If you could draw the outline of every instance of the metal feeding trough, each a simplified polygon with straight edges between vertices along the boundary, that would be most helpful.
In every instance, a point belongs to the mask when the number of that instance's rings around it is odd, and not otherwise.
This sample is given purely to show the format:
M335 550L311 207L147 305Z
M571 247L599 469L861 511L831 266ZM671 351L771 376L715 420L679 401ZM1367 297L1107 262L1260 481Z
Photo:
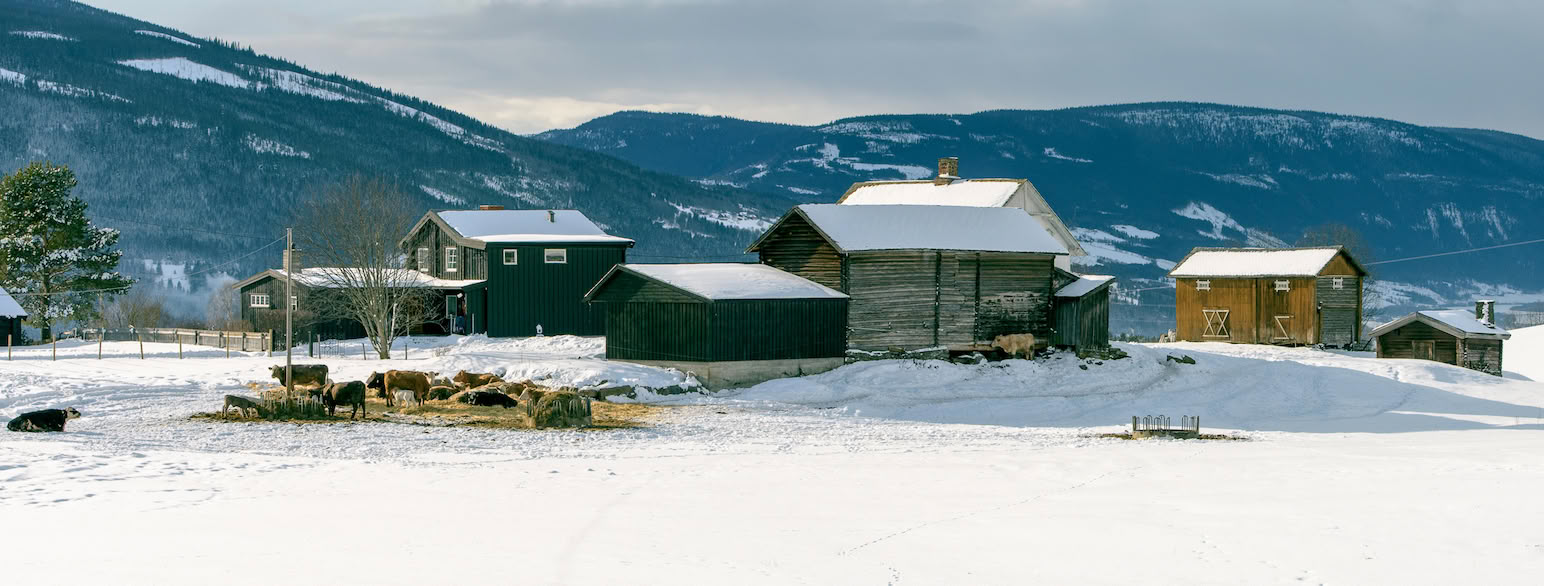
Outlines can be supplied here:
M1168 416L1160 415L1150 416L1133 416L1131 433L1132 439L1140 439L1156 437L1164 437L1180 439L1197 439L1200 434L1199 416L1193 416L1185 415L1181 417L1177 426L1173 425L1171 420Z

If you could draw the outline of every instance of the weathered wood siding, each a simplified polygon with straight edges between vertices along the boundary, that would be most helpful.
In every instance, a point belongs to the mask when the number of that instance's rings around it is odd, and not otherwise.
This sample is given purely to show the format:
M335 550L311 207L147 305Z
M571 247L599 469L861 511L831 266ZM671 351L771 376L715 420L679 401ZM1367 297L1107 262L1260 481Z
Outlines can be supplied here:
M1467 368L1498 376L1503 375L1502 356L1503 344L1502 340L1478 339L1459 340L1463 357L1461 365Z
M573 244L503 245L489 243L486 258L494 260L487 281L487 331L490 336L534 336L540 324L544 335L602 335L605 331L606 313L604 308L584 303L583 296L614 266L626 261L626 245ZM567 249L567 263L546 263L544 257L545 249ZM516 249L517 265L506 265L502 263L503 249Z
M1051 340L1052 280L1054 257L1043 255L981 252L974 254L979 264L979 294L975 302L977 310L974 340L988 342L998 335L1009 334L1033 333L1038 340Z
M760 262L803 277L839 291L848 292L843 277L843 261L838 252L812 227L801 216L795 215L788 218L760 247L758 251Z
M409 239L408 246L404 252L408 255L408 267L425 272L437 278L456 280L487 279L487 254L484 250L460 245L434 221L428 221ZM445 265L446 248L455 247L458 253L458 269L454 272L447 271ZM428 266L419 266L418 248L427 248L430 252Z
M1319 276L1316 283L1319 315L1319 333L1320 343L1341 346L1350 344L1360 339L1361 319L1361 285L1360 278L1353 275L1335 275ZM1342 286L1339 290L1334 288L1335 279L1341 279Z
M1079 298L1055 298L1055 316L1053 340L1054 345L1086 349L1100 348L1109 346L1109 289L1105 288Z
M24 318L16 317L8 317L0 316L0 336L9 336L10 343L15 344L19 344L22 342L21 329Z
M1415 358L1413 343L1417 341L1435 341L1435 357L1437 361L1449 364L1459 365L1459 342L1457 338L1420 321L1415 321L1378 337L1377 342L1377 357L1382 358Z
M1242 343L1254 343L1256 339L1257 323L1257 289L1254 279L1207 279L1181 278L1176 280L1176 335L1180 341L1216 341ZM1228 310L1226 322L1228 336L1206 336L1206 325L1205 310ZM1197 281L1210 281L1210 290L1197 290Z
M1316 278L1263 278L1254 280L1258 289L1257 299L1259 303L1256 324L1256 338L1253 343L1297 345L1318 343L1318 314L1316 304ZM1275 287L1276 281L1288 281L1288 291L1278 291Z
M937 305L941 293L937 279L940 262L938 253L923 251L887 251L847 255L848 293L852 299L848 317L849 343L861 348L884 349L892 346L911 349L934 346L942 343L934 324L942 315L942 307Z

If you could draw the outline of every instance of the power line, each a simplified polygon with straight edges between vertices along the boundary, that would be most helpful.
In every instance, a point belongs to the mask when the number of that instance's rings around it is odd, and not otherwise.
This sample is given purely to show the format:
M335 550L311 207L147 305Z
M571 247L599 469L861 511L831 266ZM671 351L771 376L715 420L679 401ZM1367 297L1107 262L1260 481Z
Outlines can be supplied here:
M11 293L12 297L31 297L48 296L119 291L129 289L133 285L124 285L126 286L99 289L77 290L43 293ZM229 260L209 268L182 276L184 279L207 273L242 260L285 240L286 239L282 237L255 249L242 256Z
M244 238L256 240L266 240L269 236L258 236L246 234L240 234L221 232L183 226L176 226L143 221L118 218L97 215L92 219L97 219L106 220L114 222L122 222L162 228L172 230L176 230L188 232L198 232L203 234Z
M1418 256L1397 259L1363 263L1367 266L1417 260L1482 251L1503 248L1533 244L1544 242L1544 239L1533 240L1476 248Z

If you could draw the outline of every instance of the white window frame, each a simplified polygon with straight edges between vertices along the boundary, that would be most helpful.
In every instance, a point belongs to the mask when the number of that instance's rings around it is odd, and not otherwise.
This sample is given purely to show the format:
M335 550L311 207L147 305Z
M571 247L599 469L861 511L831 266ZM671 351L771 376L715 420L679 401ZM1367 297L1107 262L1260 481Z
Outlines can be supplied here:
M445 248L445 266L444 271L448 273L458 272L459 264L459 252L458 248L454 246L450 246Z
M427 273L431 272L431 261L432 257L429 247L419 247L417 250L417 258L418 270L421 272Z
M1290 281L1282 279L1274 280L1274 291L1281 292L1286 292L1290 291Z
M1196 280L1195 286L1197 291L1207 291L1211 290L1211 285L1210 280Z
M445 314L446 318L452 321L451 327L453 330L455 326L454 321L457 316L458 303L459 297L455 294L445 294Z
M290 307L291 311L298 311L299 307L298 300L298 296L292 294L290 301L291 306Z
M267 294L258 294L254 293L249 295L249 303L250 307L259 308L267 308L271 307L271 297Z
M1332 289L1339 290L1344 289L1344 283L1345 279L1342 277L1333 277L1332 280Z
M567 249L544 249L544 262L548 264L566 264L567 260Z
M518 265L518 249L503 249L502 254L502 263L507 266Z

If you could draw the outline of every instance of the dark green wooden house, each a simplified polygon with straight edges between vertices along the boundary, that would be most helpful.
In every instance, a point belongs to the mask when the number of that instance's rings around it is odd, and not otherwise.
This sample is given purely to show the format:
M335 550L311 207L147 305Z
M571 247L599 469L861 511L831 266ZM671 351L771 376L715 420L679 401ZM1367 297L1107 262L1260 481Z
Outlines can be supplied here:
M584 303L585 293L615 266L626 261L626 251L635 241L610 235L576 210L506 210L499 206L483 206L477 210L430 211L425 215L399 244L408 255L409 267L439 279L477 281L455 294L446 294L447 311L468 320L471 331L495 336L574 335L601 335L606 330L604 309Z
M4 289L0 287L0 335L8 336L12 343L18 344L22 342L22 323L27 314L17 301Z
M828 287L764 264L709 263L701 264L636 264L615 266L584 298L606 311L607 358L611 359L667 365L692 372L711 387L726 387L790 375L811 374L839 366L845 357L848 296Z

